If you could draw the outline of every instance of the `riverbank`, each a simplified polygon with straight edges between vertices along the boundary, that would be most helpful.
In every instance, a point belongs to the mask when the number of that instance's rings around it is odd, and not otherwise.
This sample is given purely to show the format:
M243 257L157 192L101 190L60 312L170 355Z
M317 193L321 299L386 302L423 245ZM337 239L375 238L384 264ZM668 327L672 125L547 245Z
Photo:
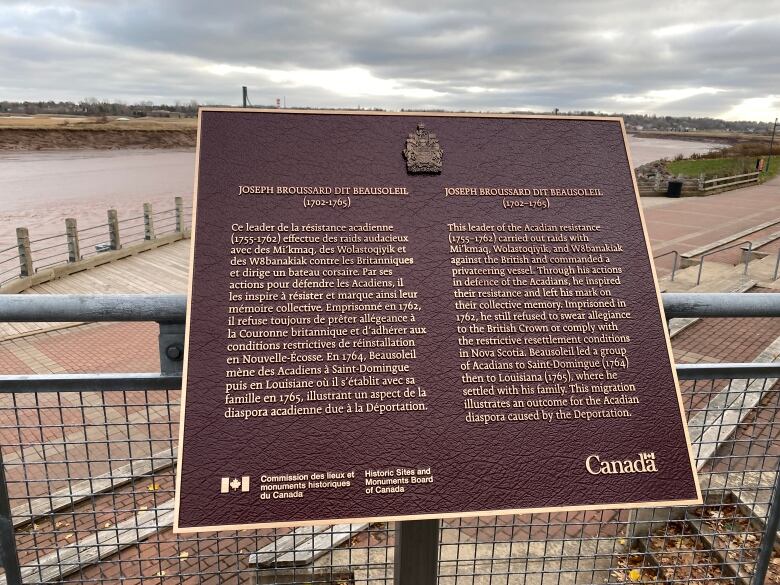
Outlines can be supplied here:
M643 130L641 131L633 131L628 134L639 138L661 139L664 140L702 142L709 143L716 143L720 145L731 145L756 142L769 144L770 140L770 136L761 134L718 131L700 131L678 132L651 130Z
M632 156L632 161L635 168L662 159L673 160L678 157L686 158L696 154L701 155L722 149L727 144L707 141L679 140L651 138L629 134L628 139L629 148Z
M112 150L127 149L165 149L192 148L196 145L197 118L175 118L153 117L132 118L122 117L44 116L0 116L0 151ZM769 137L723 132L682 132L641 131L628 134L632 146L645 143L653 147L660 145L656 159L664 157L671 158L677 154L687 155L709 149L754 140L762 140ZM638 161L635 153L635 166L649 161L644 157Z
M196 145L196 130L166 130L154 131L132 130L18 130L0 129L0 151L80 150L154 149L190 148Z
M139 118L37 117L0 117L0 151L84 150L151 149L193 148L196 143L197 120L193 118Z

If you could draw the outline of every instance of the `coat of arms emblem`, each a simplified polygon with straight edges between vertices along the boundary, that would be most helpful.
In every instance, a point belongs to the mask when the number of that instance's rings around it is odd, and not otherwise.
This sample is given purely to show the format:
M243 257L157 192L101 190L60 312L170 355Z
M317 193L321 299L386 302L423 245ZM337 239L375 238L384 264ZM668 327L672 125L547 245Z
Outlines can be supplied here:
M440 173L442 169L442 163L444 151L440 146L437 138L435 134L426 129L424 123L418 123L416 131L409 134L406 140L406 147L403 152L407 165L407 171L410 173Z

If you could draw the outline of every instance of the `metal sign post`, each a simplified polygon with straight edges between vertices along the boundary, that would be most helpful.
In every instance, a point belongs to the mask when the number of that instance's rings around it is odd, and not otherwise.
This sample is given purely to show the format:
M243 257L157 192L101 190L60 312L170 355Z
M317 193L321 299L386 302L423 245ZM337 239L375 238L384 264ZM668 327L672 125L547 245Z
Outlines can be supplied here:
M437 581L438 565L439 520L428 520L404 521L395 523L394 585L435 585Z

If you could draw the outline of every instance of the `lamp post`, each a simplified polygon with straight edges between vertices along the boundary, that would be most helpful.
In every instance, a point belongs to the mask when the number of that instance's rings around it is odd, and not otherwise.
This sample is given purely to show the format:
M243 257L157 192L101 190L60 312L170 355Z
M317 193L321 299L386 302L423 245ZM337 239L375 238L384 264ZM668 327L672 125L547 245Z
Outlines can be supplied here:
M769 153L765 172L769 174L769 170L771 162L772 153L773 145L777 124L777 119L776 117L774 124L772 133L770 141Z

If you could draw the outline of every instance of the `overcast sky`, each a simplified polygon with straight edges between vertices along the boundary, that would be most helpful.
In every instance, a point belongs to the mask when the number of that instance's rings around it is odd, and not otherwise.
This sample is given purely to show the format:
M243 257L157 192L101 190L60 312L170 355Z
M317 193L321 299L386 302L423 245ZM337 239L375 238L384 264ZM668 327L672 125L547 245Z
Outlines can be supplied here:
M0 0L0 100L78 100L88 97L109 100L171 102L175 100L227 104L240 104L242 85L247 85L254 105L269 105L282 98L287 106L426 108L504 111L510 110L627 112L701 116L770 121L780 112L780 0L666 1L600 0L525 2L507 0L457 1L253 0L231 1L203 0L75 0L28 2Z

